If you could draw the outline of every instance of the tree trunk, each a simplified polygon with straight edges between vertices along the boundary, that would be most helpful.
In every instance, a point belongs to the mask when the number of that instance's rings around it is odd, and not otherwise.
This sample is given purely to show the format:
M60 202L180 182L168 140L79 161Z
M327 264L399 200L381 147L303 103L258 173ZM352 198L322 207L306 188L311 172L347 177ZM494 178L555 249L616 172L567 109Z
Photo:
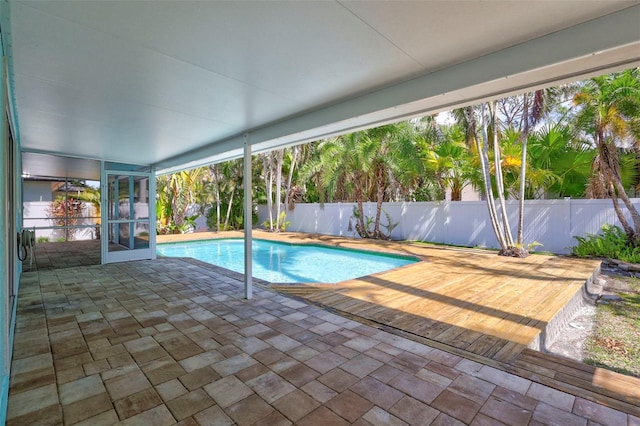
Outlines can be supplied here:
M184 216L185 215L183 203L184 204L182 191L183 185L182 172L178 172L172 176L172 199L173 225L180 227L184 221Z
M234 186L231 193L230 198L230 200L227 209L224 225L224 229L227 230L228 223L230 218L230 213L231 213L234 196L235 190L235 186Z
M504 231L505 242L510 250L513 246L513 238L512 236L506 208L506 203L504 195L504 188L503 175L501 165L501 152L498 140L496 119L495 112L495 103L490 101L489 106L491 114L491 121L493 124L494 161L495 171L496 183L502 218L502 223Z
M496 212L495 203L493 197L493 192L489 174L488 173L488 167L489 169L488 159L485 145L483 149L483 144L479 139L475 139L478 146L483 177L483 187L489 215L492 226L498 242L503 250L507 250L507 246Z
M518 224L517 243L519 246L523 247L524 243L523 239L524 227L524 205L526 178L527 149L529 130L529 117L528 94L524 93L524 130L521 135L522 139L522 147L521 164L520 177L519 200L519 209Z
M272 180L272 169L271 152L263 154L263 159L264 175L267 203L268 214L269 219L268 230L273 232L273 224L274 226L273 217Z
M640 215L626 193L625 189L621 181L617 166L617 159L613 158L616 155L610 151L617 148L608 146L604 135L602 131L598 131L597 134L599 153L601 157L602 169L610 186L609 191L618 218L629 238L630 242L636 246L640 244ZM627 221L619 205L615 208L618 203L617 198L622 200L630 214L633 224L633 228Z
M221 205L219 184L218 167L219 166L215 165L213 167L214 180L214 184L216 201L216 208L217 232L220 232L220 221Z
M465 136L465 143L469 149L475 142L477 145L477 125L472 105L463 110L466 116L468 125Z
M281 218L280 216L282 204L282 172L284 152L284 147L276 152L276 189L275 193L276 203L276 223L274 231L279 232L281 225Z
M485 114L485 103L482 106L482 119L483 141L481 142L479 138L475 138L478 152L480 159L485 195L491 223L497 240L501 247L502 251L506 251L508 248L503 232L498 219L494 200L492 187L489 172L488 141L487 120Z
M456 183L451 186L451 201L461 201L462 188Z
M446 202L446 193L447 187L443 178L442 177L441 173L437 172L439 173L436 173L435 179L441 191L442 195L442 200Z
M364 214L363 201L362 190L360 186L356 184L355 189L355 193L357 204L358 211L358 215L356 229L361 237L362 238L370 238L368 231L365 227L365 219Z
M640 245L640 215L626 193L620 179L616 176L611 176L612 184L615 188L611 190L611 197L614 204L614 208L619 220L623 226L631 242L636 246ZM616 208L617 198L623 199L622 200L630 214L634 226L631 227L620 207ZM615 190L617 188L617 196Z
M384 184L385 180L384 175L385 171L382 166L378 166L376 171L377 193L376 215L375 218L373 238L377 239L381 239L380 226L381 214L382 208L382 204L384 200Z
M608 188L607 188L614 207L614 210L627 236L631 237L634 233L633 229L625 217L617 197L615 191L613 184L609 183Z
M291 195L291 187L293 175L297 160L299 149L298 145L292 148L292 158L287 180L285 199L285 205L290 211L294 209L289 207L294 205L290 201Z

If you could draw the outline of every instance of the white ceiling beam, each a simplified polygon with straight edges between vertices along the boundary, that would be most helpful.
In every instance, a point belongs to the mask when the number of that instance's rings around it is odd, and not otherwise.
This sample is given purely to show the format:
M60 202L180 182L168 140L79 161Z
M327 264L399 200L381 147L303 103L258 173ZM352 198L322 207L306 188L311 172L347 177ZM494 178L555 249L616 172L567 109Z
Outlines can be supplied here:
M616 70L640 65L640 4L620 11L444 69L313 111L256 129L249 129L254 153L305 142L420 115L427 115L493 98ZM221 141L215 141L201 148L156 164L160 174L169 172L242 157L244 133Z

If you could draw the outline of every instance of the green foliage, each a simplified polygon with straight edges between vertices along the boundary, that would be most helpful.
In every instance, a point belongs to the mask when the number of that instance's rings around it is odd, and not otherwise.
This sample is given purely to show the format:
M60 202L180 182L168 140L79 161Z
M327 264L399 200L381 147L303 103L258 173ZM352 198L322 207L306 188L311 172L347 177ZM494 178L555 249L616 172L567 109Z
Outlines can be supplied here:
M353 208L352 214L356 221L356 226L355 226L357 234L362 238L373 238L375 221L373 217L364 215L366 216L360 222L360 214L358 209L355 205ZM385 215L387 220L387 224L379 224L382 228L386 229L387 233L381 232L380 233L379 239L390 240L392 231L399 225L399 221L394 223L390 214L386 210L382 209L382 211Z
M50 239L49 237L45 237L41 236L36 239L36 243L38 244L41 243L45 243L50 241Z
M533 242L526 244L515 244L516 248L521 248L525 249L527 253L534 251L536 247L544 246L543 245L543 244L537 241L533 241Z
M629 243L627 234L620 228L616 226L606 224L602 226L602 234L588 234L584 237L574 237L578 240L578 244L572 248L572 254L581 258L590 257L599 257L617 259L631 263L640 263L640 247L636 247Z
M211 230L217 231L217 215L218 217L217 212L215 207L212 207L207 211L206 216L206 221L207 227ZM227 225L228 229L225 229L222 219L220 224L221 228L220 231L224 231L234 229Z
M483 186L475 140L480 134L479 107L469 107L470 113L451 111L457 123L444 125L431 116L390 124L284 149L280 187L285 203L295 187L295 202L356 202L358 206L356 230L363 237L388 237L396 226L388 216L386 226L381 208L383 202L441 200L448 191L453 201L461 199L462 190L470 185L477 189ZM505 195L520 199L520 179L522 172L523 142L527 142L524 198L592 197L605 198L607 193L587 192L599 180L593 178L603 174L593 167L602 156L598 149L600 133L617 163L616 170L623 187L629 192L639 185L638 142L640 138L640 109L639 70L635 69L607 75L575 84L506 98L500 102L498 119L488 127L489 139L495 134L498 138ZM213 230L241 229L243 225L243 160L234 160L210 166L206 172L192 171L158 178L157 208L159 232L179 232L195 204L207 215L207 226ZM252 196L255 202L263 204L268 200L261 156L253 156ZM374 218L364 216L362 204L371 201L378 203ZM496 170L492 145L489 149L489 170ZM293 208L296 204L290 201L286 208ZM634 250L624 247L620 253ZM273 218L277 225L283 221ZM631 252L625 256L634 258Z
M199 216L199 214L195 214L197 215L188 216L184 218L184 222L180 224L171 224L171 230L178 233L183 234L187 233L192 232L196 229L196 220Z
M370 216L366 216L366 214L362 220L360 220L360 214L358 209L355 205L352 212L353 216L356 220L356 231L358 235L362 238L370 238L370 236L373 231L372 226L374 223L374 218Z
M387 230L386 234L388 238L386 239L391 239L391 235L393 230L399 225L399 222L393 222L391 216L387 211L383 209L383 211L385 215L387 220L387 225L381 224L382 228L383 227Z
M243 199L239 197L234 198L231 207L228 221L226 221L226 213L229 208L229 201L224 196L225 200L221 200L221 210L220 231L239 230L243 229L244 216ZM217 214L215 206L211 206L207 212L206 219L207 227L212 230L217 230L217 222L218 224ZM254 212L253 217L253 223L257 222L257 216ZM222 193L220 198L223 198Z
M577 109L573 124L584 133L595 148L597 153L592 166L595 176L590 182L588 192L597 197L609 197L612 184L617 187L618 196L623 197L621 187L629 188L631 182L637 185L637 150L640 137L640 68L635 68L616 73L607 74L581 82L578 90L573 99ZM632 154L630 158L624 158L628 152ZM620 221L624 223L625 219L619 216ZM629 142L634 149L629 150ZM637 228L636 233L640 232Z
M82 201L86 202L90 204L94 207L95 211L96 220L96 224L100 224L101 218L101 196L100 189L96 188L93 188L89 186L85 186L83 191L79 193L77 198Z
M272 224L269 220L263 221L262 226L268 230L272 230L275 232L285 232L287 228L291 225L291 222L286 220L286 212L282 211L276 220L276 224Z
M416 153L419 148L416 141L417 129L412 122L401 122L347 134L322 141L317 146L317 155L302 168L300 175L302 179L311 180L316 183L320 202L357 202L358 214L353 215L357 222L356 229L363 238L385 238L379 228L384 227L380 222L382 203L394 199L412 199L423 178L424 166ZM375 201L377 211L372 223L366 223L363 208L363 201Z
M580 198L584 197L591 173L591 168L596 152L587 144L575 138L572 127L561 124L550 124L530 135L528 147L530 169L535 170L547 170L552 174L547 182L538 182L542 185L528 185L528 196L533 197L537 189L544 189L553 197L565 197Z
M157 224L157 234L163 234L181 232L186 232L190 227L187 214L188 210L199 200L198 192L203 190L202 181L205 176L207 169L203 167L193 169L179 172L169 175L158 176L156 180L157 188L156 206Z
M445 198L445 193L448 188L451 192L451 200L460 201L463 188L478 179L478 169L474 153L470 151L465 143L465 133L459 125L443 125L436 130L428 128L422 131L422 135L415 140L418 157L424 168L424 173L437 184L437 193L435 199L441 200ZM423 184L423 191L429 185Z

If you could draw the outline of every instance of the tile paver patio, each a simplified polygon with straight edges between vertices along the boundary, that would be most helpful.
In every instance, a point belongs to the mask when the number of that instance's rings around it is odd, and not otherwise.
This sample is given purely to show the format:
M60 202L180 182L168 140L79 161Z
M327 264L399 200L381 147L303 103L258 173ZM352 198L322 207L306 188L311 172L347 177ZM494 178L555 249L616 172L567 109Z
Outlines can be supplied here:
M24 273L21 283L8 414L8 425L41 424L189 424L421 424L587 424L591 422L627 425L639 424L639 417L566 393L483 363L374 328L268 290L256 287L252 301L243 299L242 283L196 262L179 259L161 259L108 265L84 266Z

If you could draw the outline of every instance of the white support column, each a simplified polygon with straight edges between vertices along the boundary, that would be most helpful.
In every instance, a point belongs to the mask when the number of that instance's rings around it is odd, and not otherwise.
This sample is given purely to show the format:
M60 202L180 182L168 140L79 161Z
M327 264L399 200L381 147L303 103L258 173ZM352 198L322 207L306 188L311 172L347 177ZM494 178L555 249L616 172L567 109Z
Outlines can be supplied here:
M252 160L249 133L244 134L244 169L243 173L244 201L244 273L245 299L252 299Z
M107 257L109 237L108 214L109 209L107 172L106 174L105 160L100 160L100 172L101 174L100 183L101 210L100 227L101 260L101 264L107 264Z

